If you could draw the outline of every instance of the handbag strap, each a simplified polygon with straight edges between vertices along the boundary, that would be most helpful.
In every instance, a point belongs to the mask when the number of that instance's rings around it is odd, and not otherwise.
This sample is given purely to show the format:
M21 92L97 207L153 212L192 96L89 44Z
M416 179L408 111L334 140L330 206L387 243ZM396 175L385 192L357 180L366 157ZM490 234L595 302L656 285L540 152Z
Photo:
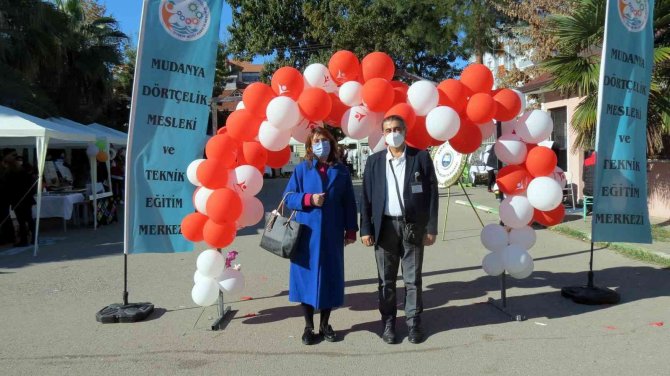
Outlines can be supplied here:
M282 217L284 216L283 211L284 213L285 202L289 194L294 193L296 192L286 192L283 197L276 210ZM290 222L296 215L296 210L292 210L292 211L288 218L288 222Z
M392 160L389 160L389 164L392 172L395 184L396 191L399 202L400 207L403 218L405 218L405 213L406 215L405 208L403 202L403 200L400 193L399 186L396 174L393 167Z

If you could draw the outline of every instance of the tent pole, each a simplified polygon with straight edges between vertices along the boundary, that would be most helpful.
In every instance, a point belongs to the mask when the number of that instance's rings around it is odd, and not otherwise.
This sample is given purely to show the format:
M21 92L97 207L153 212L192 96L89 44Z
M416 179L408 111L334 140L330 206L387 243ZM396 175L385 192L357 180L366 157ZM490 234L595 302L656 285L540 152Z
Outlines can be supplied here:
M36 137L36 148L38 172L37 199L37 203L35 223L34 244L34 251L33 256L36 257L38 252L39 244L39 231L41 212L41 204L43 185L43 178L47 146L49 140L47 136L42 136L40 137Z

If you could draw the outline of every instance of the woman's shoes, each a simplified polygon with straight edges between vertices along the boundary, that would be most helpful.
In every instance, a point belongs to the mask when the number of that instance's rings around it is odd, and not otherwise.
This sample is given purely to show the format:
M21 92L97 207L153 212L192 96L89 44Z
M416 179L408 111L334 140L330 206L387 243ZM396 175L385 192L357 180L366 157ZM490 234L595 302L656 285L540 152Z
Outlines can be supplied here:
M316 341L317 338L312 328L310 328L306 327L302 336L302 343L305 345L312 345L317 342Z
M326 341L331 342L336 342L337 338L337 336L331 325L327 325L327 327L323 328L324 327L320 328L319 335L323 337Z

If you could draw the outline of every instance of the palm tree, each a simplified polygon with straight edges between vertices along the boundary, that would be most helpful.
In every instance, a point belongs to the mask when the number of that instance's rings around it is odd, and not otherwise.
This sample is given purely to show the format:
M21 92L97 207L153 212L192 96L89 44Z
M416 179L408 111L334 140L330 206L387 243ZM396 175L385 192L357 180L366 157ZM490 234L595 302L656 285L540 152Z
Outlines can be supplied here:
M595 137L598 92L601 51L603 42L606 5L605 0L580 0L571 15L556 15L551 17L547 31L557 36L556 55L543 63L542 67L552 74L554 79L550 85L551 89L570 95L576 95L582 98L570 122L577 135L575 147L586 149L593 148ZM657 0L654 12L654 67L649 97L647 142L649 155L656 155L663 150L663 138L670 133L670 89L668 84L670 75L670 34L668 30L670 26L670 0Z

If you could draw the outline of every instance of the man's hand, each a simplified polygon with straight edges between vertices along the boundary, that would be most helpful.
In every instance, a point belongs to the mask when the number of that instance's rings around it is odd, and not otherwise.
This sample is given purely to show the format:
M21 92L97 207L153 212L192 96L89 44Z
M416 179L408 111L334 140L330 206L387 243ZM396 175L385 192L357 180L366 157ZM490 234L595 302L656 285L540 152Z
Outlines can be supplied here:
M311 199L314 206L318 207L322 207L325 200L325 193L321 193L317 194L312 194Z
M425 234L423 242L424 246L430 246L434 244L436 239L436 235L432 234Z
M368 247L373 246L374 244L374 240L372 236L371 235L367 235L365 236L361 236L361 240L363 244L364 245Z

